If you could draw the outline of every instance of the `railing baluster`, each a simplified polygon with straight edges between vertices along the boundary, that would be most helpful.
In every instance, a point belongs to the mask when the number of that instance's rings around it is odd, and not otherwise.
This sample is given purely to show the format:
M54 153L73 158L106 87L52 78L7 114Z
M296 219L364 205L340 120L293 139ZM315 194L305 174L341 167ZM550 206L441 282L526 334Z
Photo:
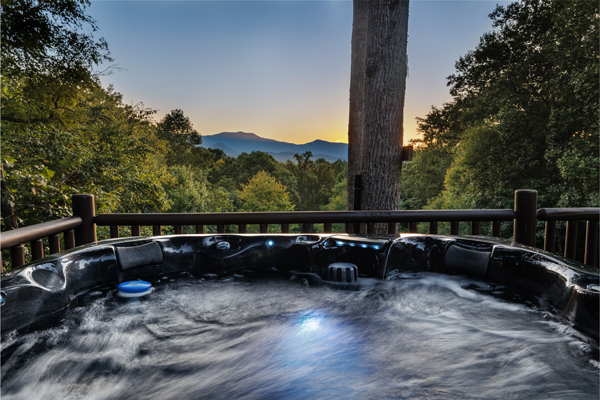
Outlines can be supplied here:
M174 225L174 234L183 234L183 226L181 225Z
M119 226L113 225L111 225L110 228L110 238L118 238L120 237Z
M162 235L161 225L153 225L152 229L153 233L152 232L153 236L158 236Z
M409 233L417 233L417 222L409 222Z
M140 226L138 225L132 225L131 228L132 236L140 236Z
M452 221L451 224L451 232L450 234L455 236L458 235L459 235L460 228L459 223L458 221Z
M501 235L501 222L499 221L493 221L492 224L492 236L495 237L500 237Z
M60 236L57 234L48 237L50 254L54 254L60 252Z
M578 223L575 221L567 221L566 229L565 246L564 257L572 259L575 259L576 253L576 249L577 233Z
M64 233L64 237L65 249L71 249L75 247L74 230L69 230L65 232Z
M585 248L584 263L590 266L595 266L596 262L596 256L598 237L598 222L594 221L587 221L586 230Z
M302 226L302 233L310 233L311 231L311 224L309 223L303 223Z
M432 234L437 235L438 233L438 222L436 221L432 221L430 222L430 226L429 233Z
M238 227L238 231L240 234L244 234L247 233L247 225L245 224L239 224Z
M25 264L25 248L22 243L10 249L12 250L11 251L11 263L13 268L18 267L19 267Z
M374 232L374 223L367 223L366 226L366 230L367 234L373 234Z
M289 233L289 223L282 223L281 225L281 229L282 233Z
M471 235L480 235L480 221L471 221Z
M226 230L225 228L225 224L217 224L217 233L223 234L223 232L224 234ZM181 233L183 233L182 231Z
M332 223L328 222L325 222L324 225L324 233L332 233Z
M387 233L390 234L395 234L396 232L396 223L394 222L389 222L388 224L388 228Z
M544 246L544 250L553 253L555 252L556 230L556 221L546 221L545 226Z
M196 234L204 234L204 225L196 225L195 228Z
M33 261L40 259L44 257L44 249L43 240L41 239L37 239L35 240L30 242L32 259Z
M260 223L259 228L260 233L268 233L268 224L261 224Z
M351 234L354 232L354 224L352 223L347 223L345 224L346 228L346 233Z

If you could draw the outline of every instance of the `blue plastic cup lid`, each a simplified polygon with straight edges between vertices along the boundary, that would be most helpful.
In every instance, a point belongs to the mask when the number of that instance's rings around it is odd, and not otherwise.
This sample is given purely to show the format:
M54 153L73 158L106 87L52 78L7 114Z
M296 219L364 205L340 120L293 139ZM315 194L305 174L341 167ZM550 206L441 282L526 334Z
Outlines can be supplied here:
M118 295L122 297L135 297L142 296L149 293L152 287L151 283L144 281L138 280L136 281L129 281L121 283L117 286L118 290Z

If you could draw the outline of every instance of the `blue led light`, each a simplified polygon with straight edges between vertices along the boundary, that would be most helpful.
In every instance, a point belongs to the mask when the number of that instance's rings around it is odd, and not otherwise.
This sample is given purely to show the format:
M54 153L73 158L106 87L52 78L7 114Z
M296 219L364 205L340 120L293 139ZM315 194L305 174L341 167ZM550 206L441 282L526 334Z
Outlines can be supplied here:
M381 248L381 246L377 245L373 245L372 248L376 250L380 250Z
M266 245L267 247L272 248L275 244L276 243L272 240L267 240Z
M336 245L339 246L343 246L345 243L342 241L336 241Z
M355 247L356 244L354 243L350 243L348 244L352 247Z
M361 244L360 247L363 248L367 248L368 247L367 244Z

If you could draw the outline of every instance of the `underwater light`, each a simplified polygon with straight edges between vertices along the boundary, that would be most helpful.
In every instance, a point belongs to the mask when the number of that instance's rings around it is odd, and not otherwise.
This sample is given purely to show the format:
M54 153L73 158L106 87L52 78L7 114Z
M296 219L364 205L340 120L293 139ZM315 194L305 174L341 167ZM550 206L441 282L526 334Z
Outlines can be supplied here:
M268 248L272 248L275 244L276 243L272 240L267 240L266 243L266 245Z

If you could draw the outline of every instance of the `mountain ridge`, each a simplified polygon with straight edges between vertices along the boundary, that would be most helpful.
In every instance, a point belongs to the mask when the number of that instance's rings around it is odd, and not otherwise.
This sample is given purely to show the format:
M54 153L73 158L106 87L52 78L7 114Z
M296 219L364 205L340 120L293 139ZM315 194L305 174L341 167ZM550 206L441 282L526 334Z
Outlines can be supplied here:
M337 160L347 160L348 150L348 144L344 143L335 143L319 139L303 144L296 144L262 137L254 133L239 131L237 132L223 132L212 135L202 135L202 146L206 148L218 148L224 151L228 156L235 157L242 153L249 153L253 151L262 151L271 154L276 160L284 162L288 160L294 161L293 154L302 154L307 151L311 151L314 159L323 158L329 162L333 162Z

